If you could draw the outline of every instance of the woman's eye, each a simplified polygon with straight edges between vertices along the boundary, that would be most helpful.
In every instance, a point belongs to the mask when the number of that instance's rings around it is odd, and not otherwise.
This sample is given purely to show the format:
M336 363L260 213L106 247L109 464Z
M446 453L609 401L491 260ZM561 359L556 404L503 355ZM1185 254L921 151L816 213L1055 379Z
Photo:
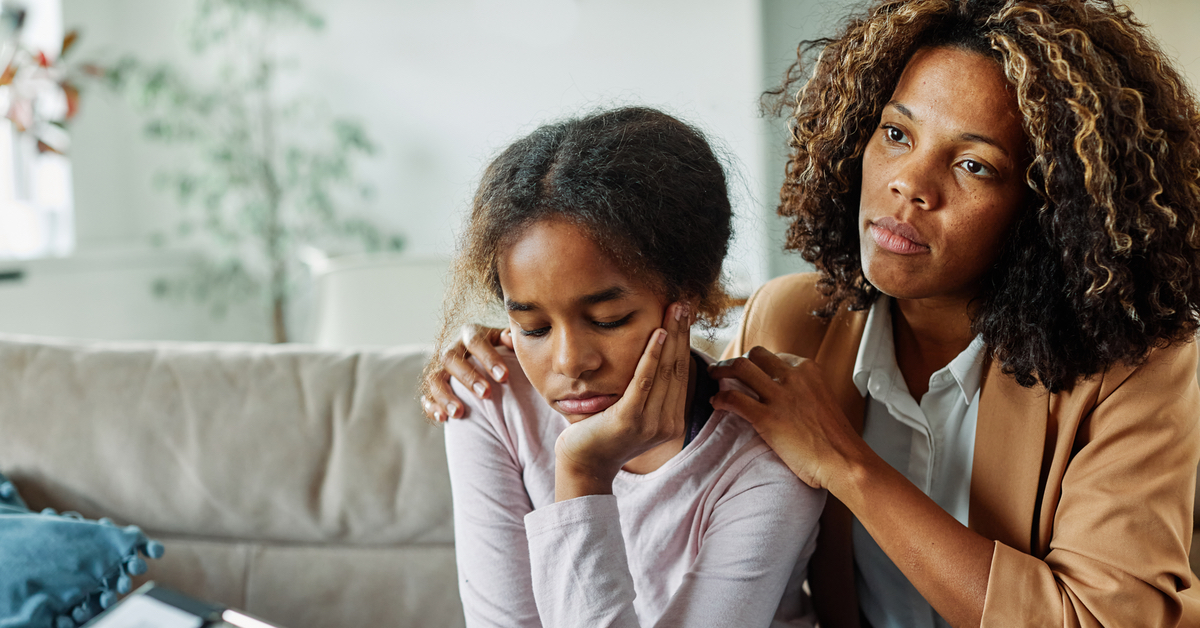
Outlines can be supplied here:
M629 322L633 314L632 313L620 319L615 321L604 322L600 321L594 321L594 325L601 328L608 329L617 328L622 326Z
M520 330L521 335L527 337L540 337L545 336L549 331L551 327L544 327L530 330L526 330L522 327Z
M901 130L892 126L884 126L885 137L889 140L898 143L906 143L907 135Z
M990 176L993 172L991 168L978 161L968 159L961 162L961 164L964 170L973 175L980 176Z

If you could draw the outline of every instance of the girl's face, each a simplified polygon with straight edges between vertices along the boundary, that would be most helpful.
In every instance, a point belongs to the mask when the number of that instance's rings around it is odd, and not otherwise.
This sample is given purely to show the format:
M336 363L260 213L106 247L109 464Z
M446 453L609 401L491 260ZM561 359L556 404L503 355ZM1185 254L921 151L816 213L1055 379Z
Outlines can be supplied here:
M661 326L668 301L650 286L621 272L581 229L559 218L536 222L498 259L498 272L517 358L528 378L545 400L572 423L609 408L625 391L653 331Z
M955 48L934 48L917 51L905 69L864 154L859 222L862 266L867 279L888 296L912 299L936 297L972 298L977 294L981 277L996 261L1002 244L1025 198L1026 142L1013 93L996 63L980 54Z

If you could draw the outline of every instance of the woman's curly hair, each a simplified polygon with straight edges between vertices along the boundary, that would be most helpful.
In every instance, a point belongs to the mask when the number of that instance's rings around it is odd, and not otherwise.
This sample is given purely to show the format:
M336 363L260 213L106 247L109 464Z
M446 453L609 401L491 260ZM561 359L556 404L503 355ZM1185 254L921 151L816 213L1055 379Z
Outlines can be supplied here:
M1061 390L1116 363L1138 364L1152 348L1192 338L1196 331L1200 286L1200 112L1183 78L1128 9L1107 0L879 0L865 14L851 19L836 38L803 42L781 88L767 94L778 111L790 110L791 149L778 213L792 219L786 244L816 266L830 305L817 314L830 317L840 306L864 310L880 293L863 277L857 222L864 150L909 58L920 48L952 45L994 58L1013 87L1032 159L1026 173L1029 199L977 298L972 324L1004 371L1026 387L1041 382L1049 391Z
M534 223L550 219L565 220L580 227L617 267L657 288L668 300L691 299L699 322L710 327L720 324L732 303L721 283L721 270L732 232L732 212L723 165L699 130L665 113L645 107L624 107L542 126L505 149L484 171L460 245L445 303L435 356L425 373L435 372L442 367L442 353L461 324L474 318L482 308L501 303L503 296L497 268L499 259Z

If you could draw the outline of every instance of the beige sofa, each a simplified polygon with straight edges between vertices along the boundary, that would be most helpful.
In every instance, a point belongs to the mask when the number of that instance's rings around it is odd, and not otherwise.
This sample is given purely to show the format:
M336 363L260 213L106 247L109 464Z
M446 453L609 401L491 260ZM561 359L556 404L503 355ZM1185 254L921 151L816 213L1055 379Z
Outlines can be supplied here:
M166 545L167 555L152 563L148 577L199 597L238 607L291 628L463 626L453 555L452 516L442 430L426 422L414 397L426 354L418 348L343 351L297 346L147 343L94 343L0 336L0 471L10 476L33 508L51 507L136 524Z
M334 350L297 346L147 343L98 343L0 336L0 464L34 508L50 507L137 524L168 547L166 557L152 562L150 577L196 596L238 607L291 628L434 627L463 625L453 558L451 507L441 428L426 423L415 400L415 387L426 356L419 348ZM1193 569L1200 567L1200 533L1193 540Z

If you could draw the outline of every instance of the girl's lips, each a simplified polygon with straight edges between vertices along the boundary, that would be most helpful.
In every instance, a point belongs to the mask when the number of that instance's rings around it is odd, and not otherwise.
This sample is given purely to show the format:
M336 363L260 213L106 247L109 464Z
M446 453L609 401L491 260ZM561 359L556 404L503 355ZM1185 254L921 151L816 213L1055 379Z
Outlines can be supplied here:
M558 408L566 414L577 415L587 415L599 413L611 406L619 399L619 395L601 395L579 396L569 398L563 398L556 401Z
M905 255L909 255L929 252L929 248L920 237L915 228L890 217L884 217L870 223L868 228L873 239L879 247L890 252Z

